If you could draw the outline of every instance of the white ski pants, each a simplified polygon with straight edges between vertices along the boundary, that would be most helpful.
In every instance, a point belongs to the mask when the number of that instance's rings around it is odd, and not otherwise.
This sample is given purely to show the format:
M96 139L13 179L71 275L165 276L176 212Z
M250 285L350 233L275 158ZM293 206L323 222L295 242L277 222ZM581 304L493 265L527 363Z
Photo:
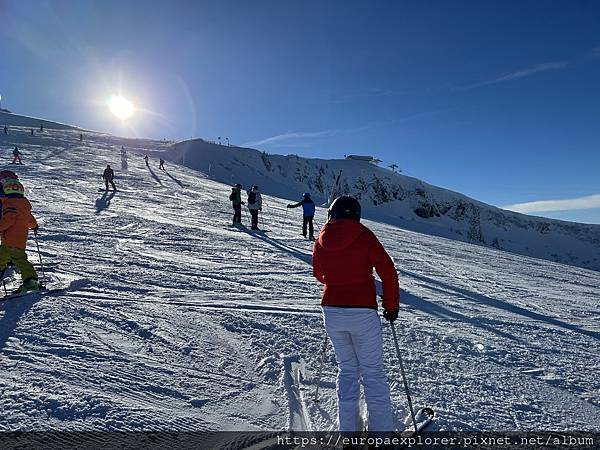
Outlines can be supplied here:
M368 414L368 429L372 432L387 432L393 430L393 423L389 385L383 368L383 348L381 323L377 311L373 309L362 308L323 307L325 328L334 348L339 369L337 381L339 432L358 432L359 398L359 380L362 379Z

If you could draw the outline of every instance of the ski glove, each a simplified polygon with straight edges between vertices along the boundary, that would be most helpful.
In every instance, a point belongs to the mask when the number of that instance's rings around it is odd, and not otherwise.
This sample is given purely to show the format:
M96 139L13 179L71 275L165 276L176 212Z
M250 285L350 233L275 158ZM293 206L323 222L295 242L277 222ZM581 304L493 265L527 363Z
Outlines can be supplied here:
M390 310L384 309L383 316L385 319L392 323L397 319L399 311L397 310Z

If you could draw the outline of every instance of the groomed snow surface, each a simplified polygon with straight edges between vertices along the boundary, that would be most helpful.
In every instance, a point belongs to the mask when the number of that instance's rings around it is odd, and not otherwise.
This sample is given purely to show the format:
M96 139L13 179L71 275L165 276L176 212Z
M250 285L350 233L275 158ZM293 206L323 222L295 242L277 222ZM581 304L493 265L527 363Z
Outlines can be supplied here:
M300 235L301 212L284 208L292 200L264 196L263 234L231 227L230 187L207 179L203 174L168 163L164 172L153 157L146 168L142 154L164 150L168 144L146 140L127 140L88 132L80 143L78 131L50 129L30 137L28 128L11 127L9 135L0 135L2 157L8 164L12 147L19 144L25 165L16 166L41 224L40 243L44 260L57 276L70 281L66 293L6 301L0 307L0 431L33 430L328 430L335 426L335 366L331 350L327 355L319 404L311 402L324 333L319 304L321 287L311 276L311 244ZM433 430L600 430L600 311L600 273L404 230L390 225L365 221L394 257L400 277L402 310L396 325L415 405L433 407L438 415ZM388 323L383 321L387 372L390 381L398 429L405 430L408 411ZM108 162L115 168L118 193L104 194L101 173ZM119 151L122 144L129 150L129 170L121 170ZM317 225L325 223L326 210L317 210ZM30 259L36 260L34 242L30 241Z

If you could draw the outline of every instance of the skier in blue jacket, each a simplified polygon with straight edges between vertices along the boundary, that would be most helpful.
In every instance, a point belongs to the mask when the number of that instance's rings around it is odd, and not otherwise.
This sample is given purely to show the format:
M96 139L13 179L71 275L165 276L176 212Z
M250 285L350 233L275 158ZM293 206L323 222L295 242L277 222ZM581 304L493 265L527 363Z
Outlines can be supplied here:
M311 197L310 193L304 193L301 201L295 204L288 204L286 208L296 208L302 206L303 210L303 220L302 233L305 238L307 235L307 227L309 232L309 240L315 240L314 235L314 230L313 221L315 213L315 204Z

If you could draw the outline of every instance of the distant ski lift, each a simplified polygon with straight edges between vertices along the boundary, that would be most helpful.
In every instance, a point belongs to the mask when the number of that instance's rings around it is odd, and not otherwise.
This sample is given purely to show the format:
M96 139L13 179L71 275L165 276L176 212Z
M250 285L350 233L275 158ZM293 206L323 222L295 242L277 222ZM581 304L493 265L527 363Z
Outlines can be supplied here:
M360 155L345 155L345 159L350 160L363 161L372 163L376 165L383 161L372 156Z

